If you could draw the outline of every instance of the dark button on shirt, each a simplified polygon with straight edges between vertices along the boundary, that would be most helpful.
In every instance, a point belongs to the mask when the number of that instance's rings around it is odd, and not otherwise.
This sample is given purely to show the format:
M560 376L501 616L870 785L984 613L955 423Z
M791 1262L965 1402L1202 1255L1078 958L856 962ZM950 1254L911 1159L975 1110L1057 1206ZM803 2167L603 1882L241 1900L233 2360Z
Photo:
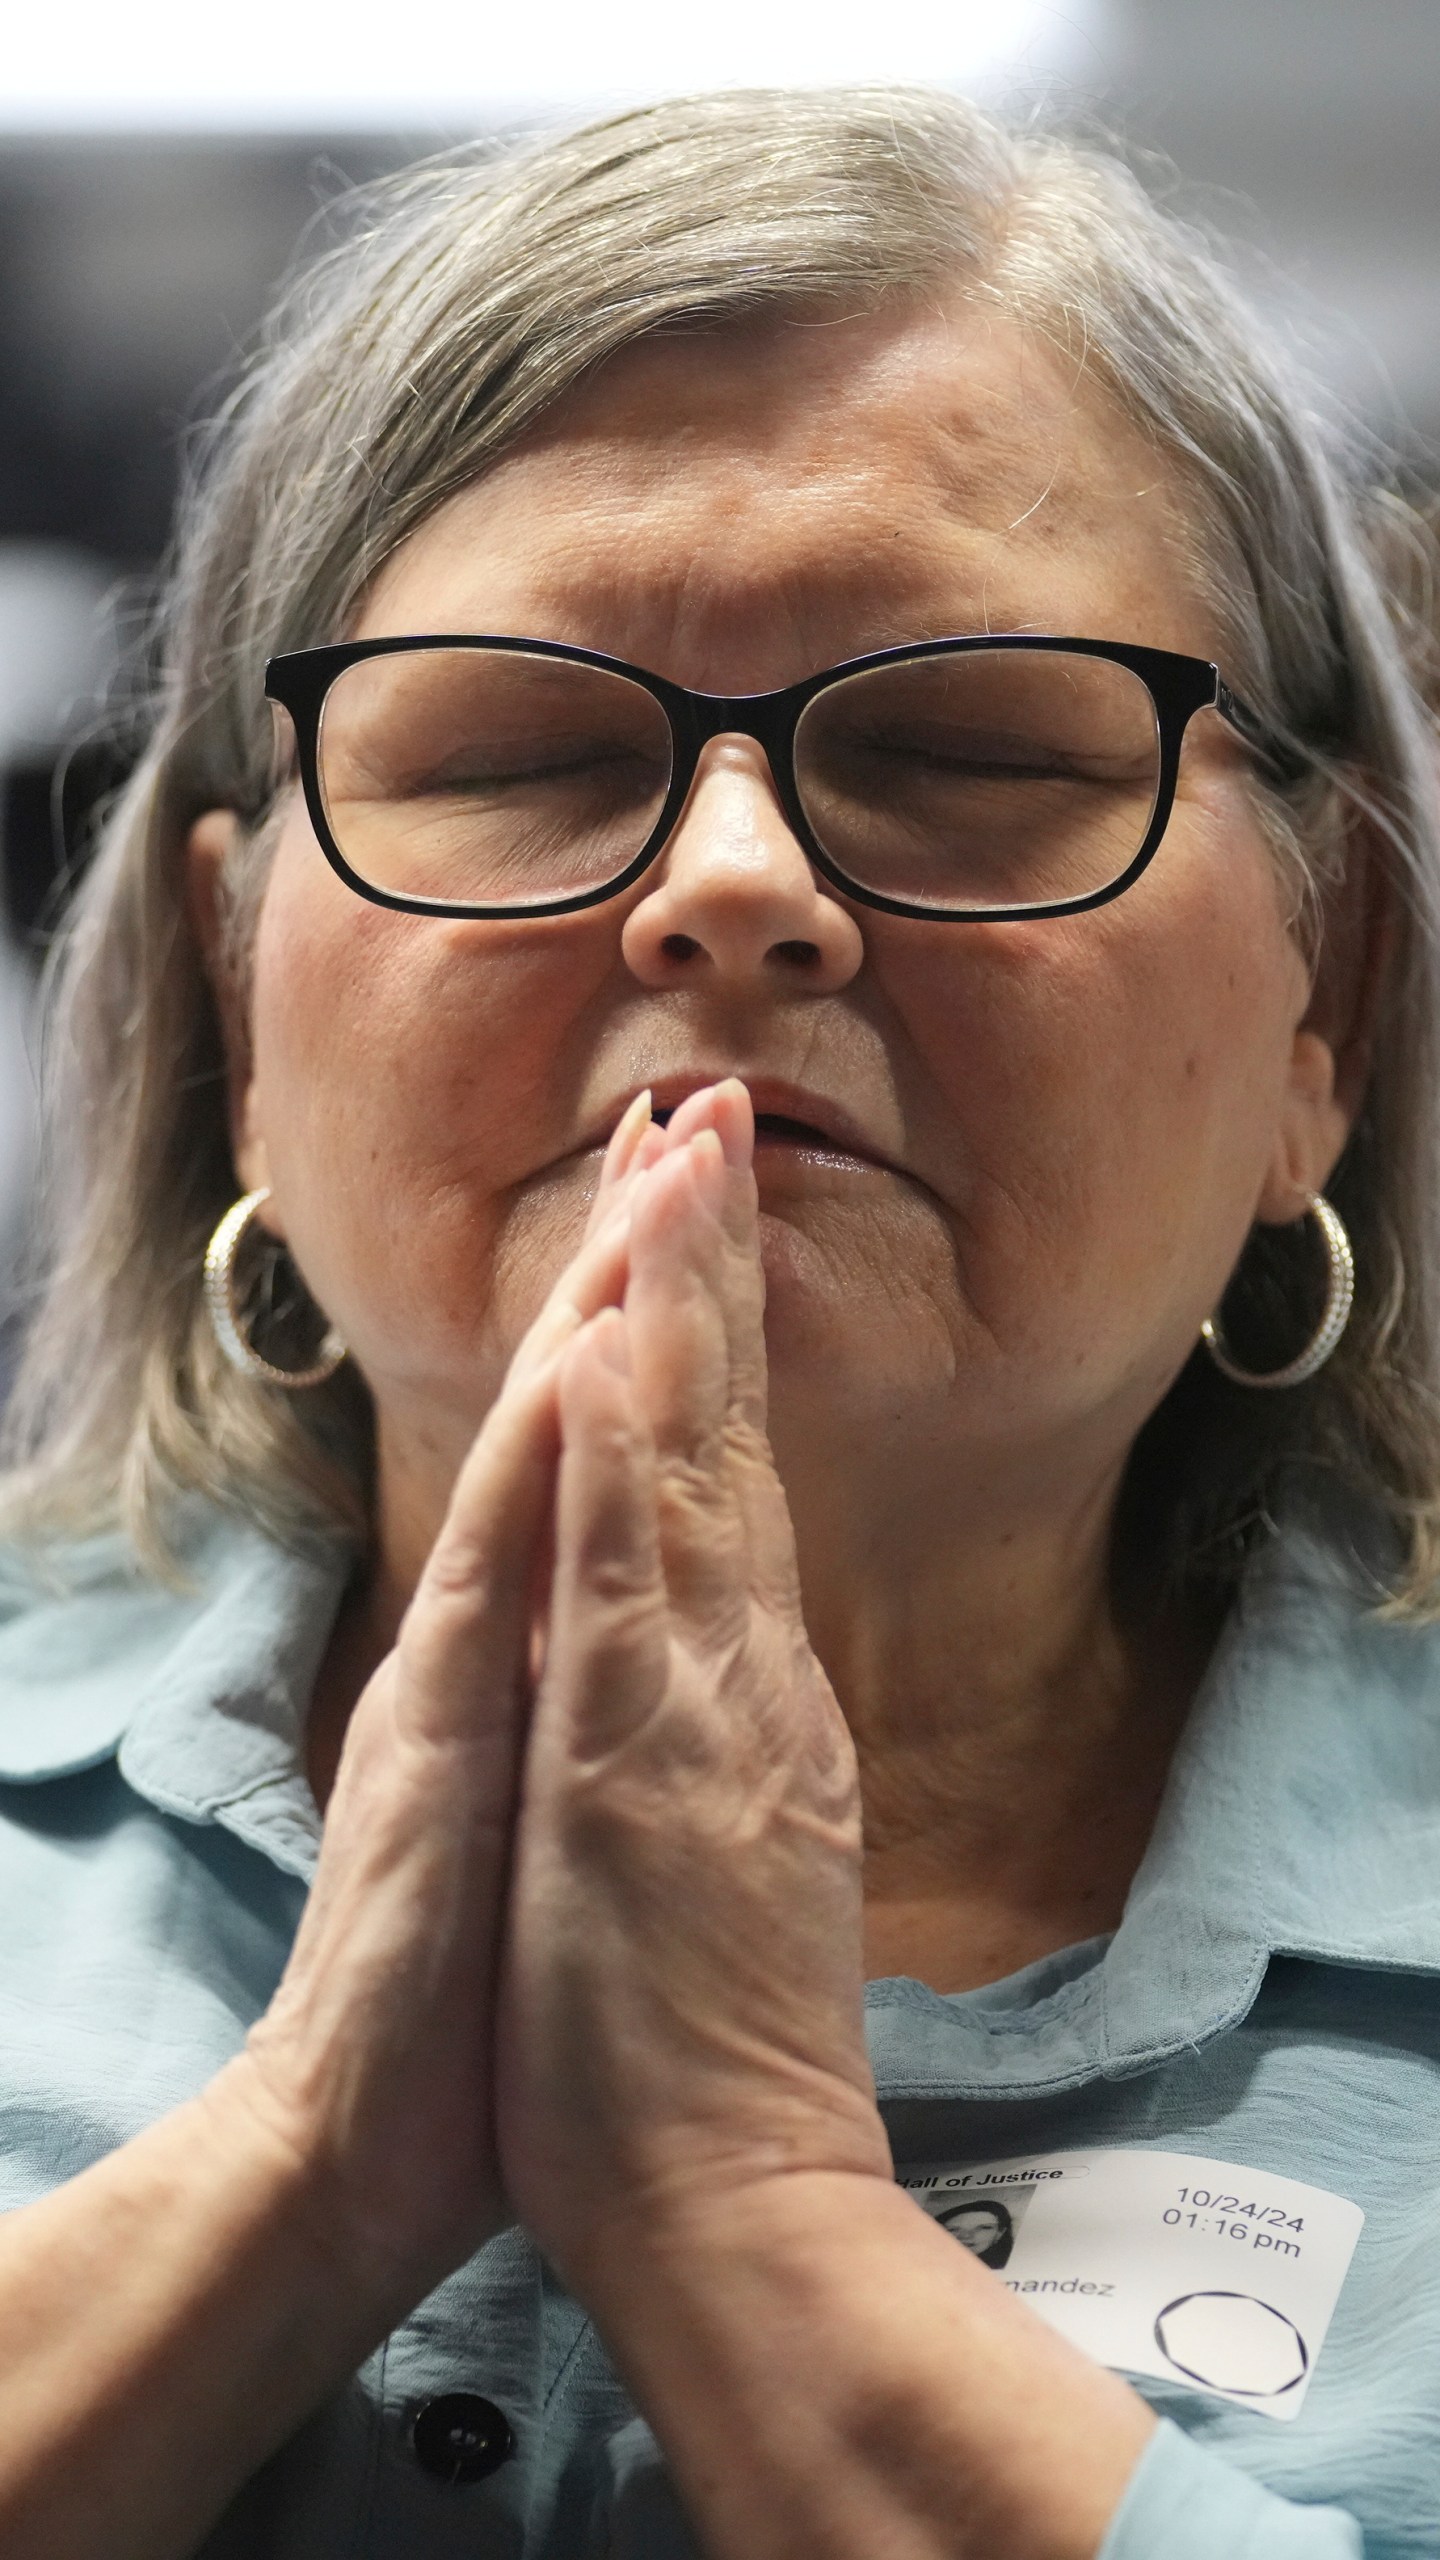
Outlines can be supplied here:
M441 2395L424 2402L414 2419L410 2437L417 2459L424 2468L453 2485L485 2479L514 2453L516 2440L507 2418L494 2402L480 2395L462 2392Z

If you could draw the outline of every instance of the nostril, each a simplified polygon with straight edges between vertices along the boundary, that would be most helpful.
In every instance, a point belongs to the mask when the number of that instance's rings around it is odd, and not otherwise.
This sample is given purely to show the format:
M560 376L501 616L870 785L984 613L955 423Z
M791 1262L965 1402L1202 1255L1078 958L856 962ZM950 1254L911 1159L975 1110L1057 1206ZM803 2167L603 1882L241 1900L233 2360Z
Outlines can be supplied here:
M671 967L692 968L696 963L717 962L727 975L738 966L743 973L760 966L790 974L818 974L824 967L824 955L819 944L807 938L787 938L767 944L753 942L745 936L737 949L731 950L723 937L716 943L677 930L664 935L658 946L659 957Z

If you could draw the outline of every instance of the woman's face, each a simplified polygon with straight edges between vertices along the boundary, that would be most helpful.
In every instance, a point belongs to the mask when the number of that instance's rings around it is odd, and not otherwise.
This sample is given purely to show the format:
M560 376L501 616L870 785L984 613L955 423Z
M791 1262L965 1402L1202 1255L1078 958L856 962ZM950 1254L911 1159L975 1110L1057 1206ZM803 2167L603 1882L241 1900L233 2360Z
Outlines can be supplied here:
M973 2254L982 2255L992 2249L1001 2237L1003 2226L1000 2217L993 2209L977 2206L945 2218L945 2226L960 2243Z
M846 1123L858 1151L763 1140L758 1154L775 1427L781 1461L892 1443L918 1485L930 1455L1083 1480L1114 1466L1190 1351L1256 1216L1296 1217L1342 1141L1325 1044L1303 1029L1310 994L1230 733L1211 711L1192 722L1167 839L1137 886L1099 911L1031 924L923 924L850 906L816 877L785 824L762 751L739 736L711 743L668 849L627 894L582 914L513 924L432 920L367 905L330 871L296 795L285 816L258 925L248 1057L236 1076L241 1176L272 1187L271 1217L374 1388L388 1445L442 1469L458 1462L523 1327L580 1235L606 1139L633 1092L651 1083L661 1104L728 1072L748 1080L760 1109ZM1018 324L961 310L652 343L618 359L407 541L373 583L355 635L484 632L584 643L701 689L739 696L907 638L1031 628L1224 656L1190 568L1176 496L1153 450Z

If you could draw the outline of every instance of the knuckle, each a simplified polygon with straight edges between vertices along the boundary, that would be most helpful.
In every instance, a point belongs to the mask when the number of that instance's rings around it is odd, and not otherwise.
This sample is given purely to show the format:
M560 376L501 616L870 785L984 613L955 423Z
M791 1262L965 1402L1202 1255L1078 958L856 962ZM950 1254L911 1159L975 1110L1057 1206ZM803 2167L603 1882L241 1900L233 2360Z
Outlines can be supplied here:
M656 1601L652 1574L642 1559L612 1550L591 1550L580 1558L580 1574L587 1599L600 1607L610 1621L648 1623L655 1617Z
M505 1592L498 1584L491 1564L483 1558L473 1558L469 1565L449 1555L441 1566L432 1558L399 1631L395 1653L407 1680L425 1690L453 1675L457 1661L474 1661L494 1645L505 1652L521 1600L520 1591Z
M487 1550L477 1542L448 1530L436 1545L427 1562L417 1594L418 1614L441 1619L484 1614L494 1598L492 1565Z
M775 1474L774 1456L768 1437L760 1421L742 1405L727 1416L724 1431L726 1451L731 1461L749 1471L769 1477Z
M679 1516L692 1513L706 1517L714 1513L724 1500L724 1488L717 1461L718 1452L713 1446L671 1451L667 1453L661 1469L657 1493L660 1505L666 1513Z
M439 1604L451 1599L471 1596L483 1563L478 1548L448 1532L434 1547L427 1561L417 1592L422 1605L430 1603Z

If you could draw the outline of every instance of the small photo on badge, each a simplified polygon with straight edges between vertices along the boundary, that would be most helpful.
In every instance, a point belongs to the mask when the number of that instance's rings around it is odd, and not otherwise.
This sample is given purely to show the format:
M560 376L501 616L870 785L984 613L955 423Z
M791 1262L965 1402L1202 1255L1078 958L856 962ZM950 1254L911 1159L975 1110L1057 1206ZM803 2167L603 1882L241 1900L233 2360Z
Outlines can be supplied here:
M923 2192L916 2197L932 2217L985 2266L999 2271L1009 2262L1020 2222L1037 2188L1018 2184L1001 2193L978 2189L958 2194Z

